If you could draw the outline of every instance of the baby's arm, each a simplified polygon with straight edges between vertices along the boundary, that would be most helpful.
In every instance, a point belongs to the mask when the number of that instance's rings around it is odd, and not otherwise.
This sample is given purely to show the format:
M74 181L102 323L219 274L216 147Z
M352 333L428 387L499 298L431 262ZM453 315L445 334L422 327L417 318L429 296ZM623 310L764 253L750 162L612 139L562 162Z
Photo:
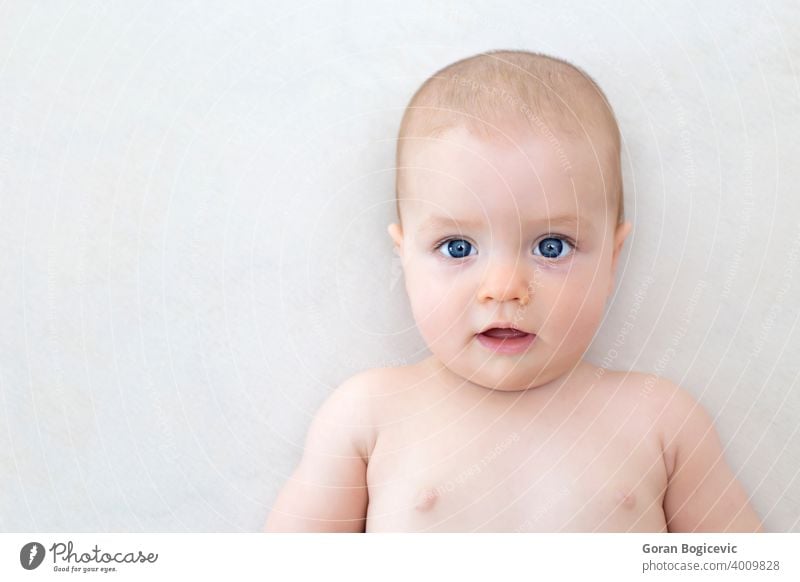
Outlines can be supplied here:
M299 465L278 496L265 526L265 531L340 532L363 532L365 528L368 499L366 479L369 434L362 378L355 376L343 384L327 399L315 417L308 432L304 453Z
M667 466L668 482L663 504L669 532L762 532L760 519L750 505L746 493L736 479L724 458L721 444L708 414L687 392L665 381L667 385L664 403L667 422L665 426L664 455Z

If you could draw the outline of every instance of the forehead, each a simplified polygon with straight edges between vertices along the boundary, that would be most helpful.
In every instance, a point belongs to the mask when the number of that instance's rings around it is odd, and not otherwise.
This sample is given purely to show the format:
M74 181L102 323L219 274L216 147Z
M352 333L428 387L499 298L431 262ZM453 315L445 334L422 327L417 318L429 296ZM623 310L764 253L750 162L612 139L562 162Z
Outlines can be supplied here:
M610 194L612 177L608 161L611 142L601 136L582 140L562 135L537 136L526 133L509 133L490 139L477 136L462 128L454 128L435 138L420 139L408 148L404 170L408 190L403 194L404 204L415 214L484 215L490 219L517 220L521 217L574 216L588 216L609 212L614 199Z

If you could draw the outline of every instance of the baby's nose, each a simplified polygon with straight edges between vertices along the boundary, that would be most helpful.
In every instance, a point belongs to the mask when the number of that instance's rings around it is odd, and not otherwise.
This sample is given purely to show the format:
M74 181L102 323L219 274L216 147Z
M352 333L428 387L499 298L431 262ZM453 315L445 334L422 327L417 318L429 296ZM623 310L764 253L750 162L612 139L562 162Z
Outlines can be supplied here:
M504 302L509 301L518 301L524 306L529 302L532 289L530 278L524 265L510 263L494 263L489 266L479 287L478 300L482 303L490 301Z

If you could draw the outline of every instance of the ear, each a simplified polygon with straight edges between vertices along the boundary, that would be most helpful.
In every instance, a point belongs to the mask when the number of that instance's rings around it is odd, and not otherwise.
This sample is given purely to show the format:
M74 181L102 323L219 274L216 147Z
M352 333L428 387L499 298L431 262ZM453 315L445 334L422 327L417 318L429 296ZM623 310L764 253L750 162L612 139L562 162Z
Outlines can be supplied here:
M614 236L612 262L611 269L611 277L608 292L609 297L613 291L614 282L619 259L624 243L632 228L632 224L627 221L616 227Z
M387 229L388 233L392 239L394 244L394 248L398 255L402 258L403 248L403 236L402 227L396 223L391 223Z

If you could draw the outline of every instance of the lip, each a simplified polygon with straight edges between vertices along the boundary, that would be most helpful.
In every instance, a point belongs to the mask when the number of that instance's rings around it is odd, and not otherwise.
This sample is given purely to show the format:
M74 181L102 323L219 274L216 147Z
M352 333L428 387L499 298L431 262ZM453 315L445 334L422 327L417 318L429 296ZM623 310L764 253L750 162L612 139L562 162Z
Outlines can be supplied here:
M525 333L532 333L517 326L509 322L500 321L494 322L487 326L478 333L480 334L492 329L496 328L501 329L515 329L521 331Z
M534 342L536 335L507 322L496 322L486 327L480 332L476 334L479 343L488 349L496 353L505 354L517 354L525 352ZM485 332L493 328L504 329L514 329L524 334L517 337L508 337L498 338L485 335Z

